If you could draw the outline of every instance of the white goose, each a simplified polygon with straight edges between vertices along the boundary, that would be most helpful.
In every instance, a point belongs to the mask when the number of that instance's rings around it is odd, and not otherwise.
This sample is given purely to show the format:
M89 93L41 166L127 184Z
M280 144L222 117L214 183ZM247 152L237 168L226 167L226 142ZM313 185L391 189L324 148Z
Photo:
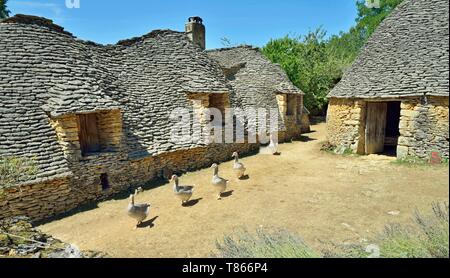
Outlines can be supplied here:
M220 200L221 200L221 194L226 191L227 186L229 181L225 179L220 177L218 174L219 169L218 168L219 166L215 163L210 167L214 169L214 172L212 180L212 184L216 189L218 193L217 199Z
M135 193L130 195L130 200L129 204L127 208L127 213L130 217L135 219L136 221L137 219L137 223L134 229L137 229L138 225L142 224L143 221L148 217L150 210L150 204L145 203L143 204L135 204L134 196L138 194L138 190L136 190Z
M234 152L232 155L232 156L235 160L234 159L233 169L236 173L239 180L240 179L243 177L244 177L246 169L243 163L239 162L239 156L237 152Z
M268 147L270 151L273 155L279 154L278 151L278 140L275 140L275 137L273 133L270 133L270 143Z
M179 178L177 175L173 175L171 181L174 182L173 186L173 190L176 196L182 201L182 205L184 205L189 201L193 194L194 188L193 186L179 185Z

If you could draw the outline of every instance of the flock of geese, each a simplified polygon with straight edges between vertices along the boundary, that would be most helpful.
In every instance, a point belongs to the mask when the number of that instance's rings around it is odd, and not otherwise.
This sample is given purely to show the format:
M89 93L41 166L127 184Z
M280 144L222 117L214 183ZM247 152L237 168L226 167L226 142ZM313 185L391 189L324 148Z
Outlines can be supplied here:
M127 214L132 218L137 221L135 228L136 230L148 216L150 211L150 204L145 203L141 204L136 204L134 199L137 194L142 191L142 187L135 190L135 193L130 195L130 201L127 208ZM183 207L190 200L193 194L194 190L194 186L184 185L180 185L179 181L179 177L177 175L173 175L170 181L173 182L173 188L174 194L181 200ZM217 199L220 200L222 196L222 194L226 191L229 181L219 176L219 168L218 164L214 163L211 167L213 170L213 176L211 182L212 186L216 189L217 194ZM242 179L245 175L246 168L243 163L239 162L239 157L237 152L234 152L232 156L234 159L233 169L238 177L236 178Z

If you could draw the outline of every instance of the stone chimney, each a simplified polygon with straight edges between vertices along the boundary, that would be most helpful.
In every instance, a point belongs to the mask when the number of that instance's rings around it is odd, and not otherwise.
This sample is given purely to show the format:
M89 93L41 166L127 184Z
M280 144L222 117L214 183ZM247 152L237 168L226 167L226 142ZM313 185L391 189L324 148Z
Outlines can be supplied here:
M204 27L202 18L198 17L199 16L189 17L188 21L185 26L185 31L187 35L192 42L198 44L204 51L206 47L205 36L205 25Z

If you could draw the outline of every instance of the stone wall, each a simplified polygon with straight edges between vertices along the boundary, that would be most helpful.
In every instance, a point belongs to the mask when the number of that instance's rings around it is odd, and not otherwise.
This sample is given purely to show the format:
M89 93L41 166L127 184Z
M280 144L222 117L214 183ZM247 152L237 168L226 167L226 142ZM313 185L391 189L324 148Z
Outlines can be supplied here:
M301 116L301 133L307 133L311 132L310 122L309 115L307 113L303 113Z
M365 102L361 100L331 98L329 102L327 118L327 140L331 145L353 150L355 152L360 153L364 153L365 107Z
M303 96L299 96L295 94L277 94L277 99L279 110L286 128L286 130L279 132L278 138L280 142L289 141L293 139L298 138L301 134L301 119L303 103ZM290 114L288 114L288 105L292 106L292 110Z
M448 159L449 155L449 97L429 97L426 101L419 98L412 98L402 101L401 107L400 130L400 134L397 150L397 157L402 158L409 156L416 156L423 159L429 159L432 151L438 151L443 157Z
M76 199L72 198L71 191L70 180L67 178L63 179L57 179L49 181L44 181L39 183L6 188L0 189L0 219L17 216L28 216L34 219L41 219L62 213L77 206Z

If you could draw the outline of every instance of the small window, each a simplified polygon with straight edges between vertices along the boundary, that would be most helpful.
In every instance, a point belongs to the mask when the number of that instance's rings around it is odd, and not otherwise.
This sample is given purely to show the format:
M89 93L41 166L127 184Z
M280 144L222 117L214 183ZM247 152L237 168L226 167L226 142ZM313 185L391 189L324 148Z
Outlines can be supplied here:
M295 113L297 105L297 99L295 95L288 94L287 97L287 110L286 115L291 116L295 115Z
M220 123L223 127L225 124L225 119L224 121L225 115L225 111L227 104L227 94L211 94L209 97L209 104L208 108L215 108L219 110L221 112L222 116L222 122ZM210 121L212 122L214 119L214 115L210 115Z
M102 188L102 190L106 190L110 188L109 180L108 179L108 175L105 173L104 173L100 175L100 180Z
M101 147L100 147L98 127L97 126L97 114L78 114L79 128L79 138L82 156L86 156L92 153L96 153L100 152Z

